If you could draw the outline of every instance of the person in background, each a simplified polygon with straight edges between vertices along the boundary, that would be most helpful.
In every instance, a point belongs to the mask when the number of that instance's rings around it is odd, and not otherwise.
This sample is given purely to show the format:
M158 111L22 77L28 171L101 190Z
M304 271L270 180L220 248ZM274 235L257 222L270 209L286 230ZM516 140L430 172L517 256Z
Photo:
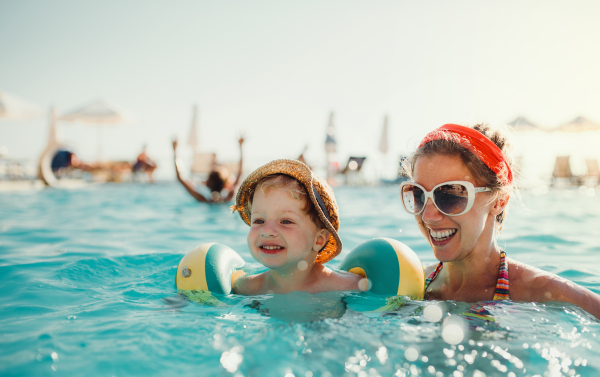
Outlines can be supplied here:
M572 303L579 306L594 316L600 319L600 296L566 279L507 257L507 253L498 246L497 237L505 221L510 196L516 195L513 179L513 159L510 154L510 144L506 133L501 128L483 124L468 127L448 123L426 135L413 155L404 165L405 171L413 180L400 184L400 195L404 207L409 214L413 215L422 234L426 238L440 263L425 267L425 300L451 300L475 303L480 301L507 300L531 302L559 301Z
M132 172L143 172L147 173L150 182L154 182L153 177L153 172L157 166L155 162L147 156L146 151L146 145L144 145L141 153L137 157L136 161L132 167Z
M243 155L242 146L245 138L241 137L238 141L240 150L240 158L239 162L238 173L234 182L230 182L231 173L224 167L216 164L209 173L207 180L203 183L211 191L211 197L207 198L196 190L193 183L182 178L177 157L178 140L173 140L172 142L176 175L178 180L186 190L191 195L199 202L214 203L224 203L232 200L241 177L243 165Z
M85 171L91 171L94 167L81 161L74 152L65 149L61 149L56 152L53 157L51 161L51 167L52 171L56 174L63 175L67 172L72 170L79 169Z

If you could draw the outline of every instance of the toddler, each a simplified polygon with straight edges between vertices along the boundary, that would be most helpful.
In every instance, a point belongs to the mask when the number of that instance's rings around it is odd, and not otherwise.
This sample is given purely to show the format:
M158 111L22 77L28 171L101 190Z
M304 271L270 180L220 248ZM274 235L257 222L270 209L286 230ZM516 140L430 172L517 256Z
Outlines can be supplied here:
M333 191L327 183L312 173L311 169L300 161L282 159L273 161L257 169L246 178L239 189L233 210L238 211L242 219L251 227L248 236L248 247L253 258L269 269L261 274L239 277L233 284L234 293L246 295L273 293L277 294L298 291L315 292L357 290L361 276L352 273L336 272L322 265L331 260L341 252L342 243L337 233L339 226L338 210Z

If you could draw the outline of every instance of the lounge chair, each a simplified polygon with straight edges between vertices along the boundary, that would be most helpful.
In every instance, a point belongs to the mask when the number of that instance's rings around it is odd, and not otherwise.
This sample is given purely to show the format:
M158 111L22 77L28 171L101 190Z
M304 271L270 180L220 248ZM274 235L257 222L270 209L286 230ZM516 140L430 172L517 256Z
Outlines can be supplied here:
M350 156L345 167L341 172L345 176L346 184L351 185L364 184L364 179L362 179L360 172L365 161L367 157L354 157Z
M593 158L589 159L586 159L587 170L587 174L585 178L588 185L598 185L600 182L600 171L597 159Z
M571 169L569 160L571 156L557 156L556 159L552 176L551 185L554 186L567 184L568 185L580 185L581 181L581 177L573 175Z

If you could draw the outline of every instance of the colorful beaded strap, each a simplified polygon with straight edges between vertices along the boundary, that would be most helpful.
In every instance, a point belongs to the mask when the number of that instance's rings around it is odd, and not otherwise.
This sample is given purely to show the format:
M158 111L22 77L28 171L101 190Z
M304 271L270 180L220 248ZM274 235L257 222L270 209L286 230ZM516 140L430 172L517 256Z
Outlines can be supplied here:
M506 259L506 254L503 250L500 253L500 262L499 273L497 282L494 294L493 300L509 300L509 284L508 265ZM429 276L425 281L425 289L426 291L430 284L436 277L441 270L444 264L441 261L436 268Z
M501 251L500 256L500 263L499 274L496 286L494 295L493 300L509 300L509 283L508 266L506 260L506 253L503 251Z

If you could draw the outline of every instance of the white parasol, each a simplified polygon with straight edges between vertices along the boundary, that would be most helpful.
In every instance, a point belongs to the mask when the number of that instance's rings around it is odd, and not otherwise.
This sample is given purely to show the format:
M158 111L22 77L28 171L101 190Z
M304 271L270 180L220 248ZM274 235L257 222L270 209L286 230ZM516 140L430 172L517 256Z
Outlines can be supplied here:
M111 125L134 122L135 118L131 113L124 109L107 101L101 100L96 100L83 105L80 107L66 113L62 114L59 118L60 121L67 121L93 125L97 126L104 125ZM102 156L101 141L101 127L98 127L97 141L98 145L97 159L100 161Z
M38 106L13 94L0 90L0 118L10 120L23 120L37 118L41 117L43 113L42 109Z
M383 125L381 137L379 145L379 150L383 155L387 154L388 150L388 117L387 114L384 118L384 123Z
M198 134L197 130L198 118L198 106L194 104L193 109L193 113L188 143L192 148L195 154L197 149L199 145L198 140Z
M325 149L328 154L331 153L335 153L337 148L336 147L335 132L336 134L334 123L334 112L332 112L331 111L329 120L326 134Z

